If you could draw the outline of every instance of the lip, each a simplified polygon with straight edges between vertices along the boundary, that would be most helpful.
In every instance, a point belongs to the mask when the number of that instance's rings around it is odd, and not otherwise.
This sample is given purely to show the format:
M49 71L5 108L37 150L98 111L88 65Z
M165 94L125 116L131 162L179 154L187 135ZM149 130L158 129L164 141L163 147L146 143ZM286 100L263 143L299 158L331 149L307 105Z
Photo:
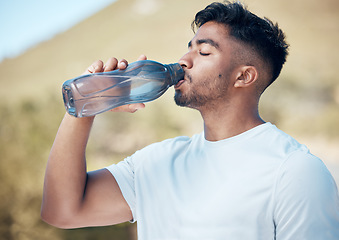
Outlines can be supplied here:
M174 87L176 89L177 89L187 80L183 79L179 81L178 82Z

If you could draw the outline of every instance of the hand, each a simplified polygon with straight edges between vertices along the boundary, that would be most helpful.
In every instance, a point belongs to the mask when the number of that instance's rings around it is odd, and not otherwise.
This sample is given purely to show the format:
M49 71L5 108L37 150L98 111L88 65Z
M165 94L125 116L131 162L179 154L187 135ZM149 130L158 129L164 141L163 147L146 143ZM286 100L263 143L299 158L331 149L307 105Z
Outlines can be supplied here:
M100 60L95 61L92 65L88 67L88 68L83 74L97 73L100 72L107 72L112 71L118 69L122 70L126 68L128 64L127 60L123 59L119 61L116 58L112 57L113 58L109 58L105 64ZM130 104L121 106L110 110L110 111L115 112L128 112L133 113L140 109L146 108L144 103L136 103L134 104ZM148 58L144 55L141 55L137 60L145 60Z

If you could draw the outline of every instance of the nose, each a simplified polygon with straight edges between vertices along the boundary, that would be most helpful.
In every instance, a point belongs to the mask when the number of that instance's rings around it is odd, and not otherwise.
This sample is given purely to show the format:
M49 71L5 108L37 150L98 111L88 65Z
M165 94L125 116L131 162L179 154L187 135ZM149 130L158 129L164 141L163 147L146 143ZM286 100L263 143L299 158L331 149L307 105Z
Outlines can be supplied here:
M189 56L189 52L187 53L180 58L178 62L181 66L181 67L185 69L189 69L193 67L193 63Z

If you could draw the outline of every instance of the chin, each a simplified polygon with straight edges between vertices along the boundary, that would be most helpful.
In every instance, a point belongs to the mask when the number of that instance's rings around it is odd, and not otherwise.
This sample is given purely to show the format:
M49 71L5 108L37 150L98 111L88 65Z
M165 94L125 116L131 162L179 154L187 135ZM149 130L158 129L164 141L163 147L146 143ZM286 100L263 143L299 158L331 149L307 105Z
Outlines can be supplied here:
M183 96L181 91L180 90L176 90L174 98L175 103L179 106L184 107L188 106L189 104L189 103L186 97Z
M183 107L187 106L186 105L185 101L184 101L179 97L175 96L174 99L174 100L176 104L177 105Z

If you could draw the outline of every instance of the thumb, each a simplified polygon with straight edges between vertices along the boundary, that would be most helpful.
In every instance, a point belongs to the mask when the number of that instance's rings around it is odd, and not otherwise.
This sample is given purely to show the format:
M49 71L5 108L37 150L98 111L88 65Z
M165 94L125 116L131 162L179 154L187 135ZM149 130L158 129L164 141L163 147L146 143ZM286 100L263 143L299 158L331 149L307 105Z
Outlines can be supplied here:
M139 56L137 60L138 61L143 60L147 60L147 57L146 56L142 54L142 55Z
M136 103L134 104L129 104L121 106L115 108L110 110L112 112L126 112L133 113L140 109L141 109L145 108L145 104L143 103Z

